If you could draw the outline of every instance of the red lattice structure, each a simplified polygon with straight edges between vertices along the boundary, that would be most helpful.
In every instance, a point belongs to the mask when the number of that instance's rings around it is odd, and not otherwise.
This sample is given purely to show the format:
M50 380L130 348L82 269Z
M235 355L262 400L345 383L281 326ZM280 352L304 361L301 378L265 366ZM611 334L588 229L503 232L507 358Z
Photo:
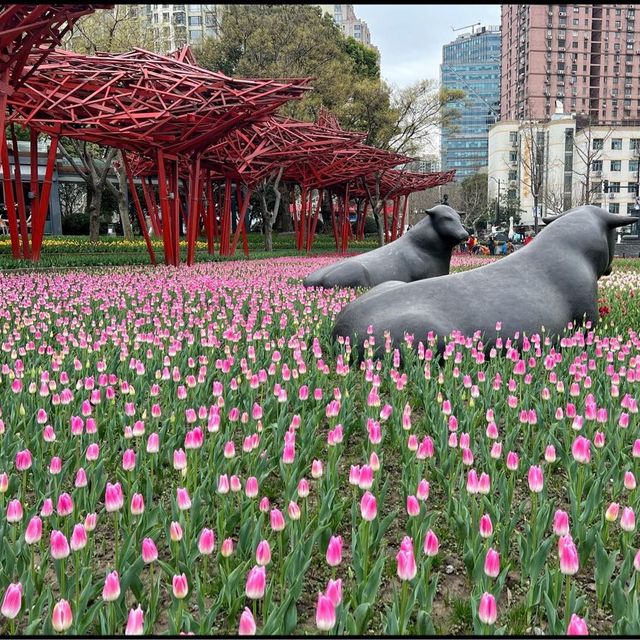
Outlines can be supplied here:
M110 8L111 4L59 4L55 5L41 4L8 4L0 6L0 148L6 152L5 130L8 99L38 68L55 47L60 44L65 34L70 31L77 20L99 8ZM12 244L13 257L31 257L31 250L29 243L26 216L21 216L21 230L23 245L21 249L16 218L9 216L9 222ZM32 135L31 152L31 193L38 191L37 171L36 140ZM42 195L48 199L51 185L45 181ZM6 176L8 169L8 155L6 164L2 155L3 171ZM19 202L25 198L21 191L16 196ZM19 178L19 165L15 176ZM26 68L28 59L30 65Z
M50 135L52 139L46 182L52 172L58 138L63 135L118 148L123 151L127 168L126 152L134 152L155 160L159 184L159 204L163 221L162 232L166 263L177 265L180 259L179 238L180 211L178 193L181 166L187 161L189 186L189 211L196 209L195 199L200 189L200 163L204 150L237 126L267 117L288 100L300 98L309 88L310 78L281 80L233 78L192 65L190 51L184 49L172 56L165 56L138 49L122 54L101 53L85 55L64 51L54 51L10 98L11 121ZM46 206L45 202L37 213L32 240L34 260L39 257ZM196 215L189 216L187 236L189 262L193 263ZM138 200L134 194L134 202L152 260L154 256Z
M364 199L379 188L380 197L385 201L390 200L392 205L387 208L386 203L381 212L383 219L385 242L390 242L401 236L405 227L409 196L412 193L424 190L452 182L455 177L455 170L444 172L421 173L390 169L377 176L371 175L353 182L352 189L352 195ZM356 238L363 239L366 210L366 205L364 211L358 211L358 216L356 222Z

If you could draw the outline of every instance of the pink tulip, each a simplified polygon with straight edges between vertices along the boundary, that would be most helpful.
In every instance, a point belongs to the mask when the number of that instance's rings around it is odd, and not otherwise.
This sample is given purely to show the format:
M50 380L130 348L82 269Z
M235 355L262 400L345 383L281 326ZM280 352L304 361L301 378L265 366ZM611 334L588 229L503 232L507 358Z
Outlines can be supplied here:
M284 530L285 526L285 522L284 517L281 511L277 509L272 509L270 513L270 523L272 531L280 531Z
M288 515L291 520L299 520L301 516L301 512L300 508L296 502L290 501L288 507Z
M634 490L636 487L636 480L634 475L631 471L627 471L624 475L624 485L627 490Z
M257 497L259 490L258 482L257 478L252 476L252 477L247 478L245 485L245 495L250 498L254 498Z
M410 550L405 550L401 549L396 556L397 566L397 574L400 579L409 581L416 577L417 571L416 561L414 555L412 547Z
M22 585L19 581L18 583L13 583L8 586L6 591L4 597L0 611L4 617L14 620L20 611L22 602Z
M379 470L381 465L380 466L380 461L378 455L375 451L372 451L370 457L369 461L369 465L374 472Z
M181 575L174 575L172 581L173 595L178 599L184 599L187 595L189 590L186 576L183 572Z
M420 513L420 505L416 496L411 495L407 497L407 512L410 517L417 517Z
M583 464L589 463L591 458L591 453L590 448L591 442L586 438L582 436L578 436L572 445L572 454L576 462Z
M212 554L215 547L215 535L214 531L208 528L203 528L200 535L198 543L198 549L201 555L208 555Z
M88 446L85 457L87 461L91 462L97 460L99 457L99 444L93 443Z
M341 536L331 536L327 549L326 554L326 561L328 565L334 567L339 565L342 561L342 546L343 542Z
M610 504L605 513L605 518L608 522L612 522L616 520L618 516L619 512L619 504L615 502Z
M429 496L430 487L429 482L425 479L421 479L419 483L416 491L416 495L419 500L426 501Z
M239 636L252 636L256 634L257 628L253 615L251 611L248 607L245 607L240 619L238 633Z
M228 494L230 490L230 486L229 479L227 474L221 474L218 478L218 483L217 492L222 495Z
M144 513L145 507L143 495L139 493L135 493L131 498L130 509L131 514L135 516L141 515Z
M317 479L323 476L323 466L321 461L316 459L317 460L313 460L312 465L311 474L314 479Z
M117 600L121 593L119 575L117 571L113 571L106 576L102 594L103 601L111 602Z
M636 554L634 558L634 566L635 570L640 572L640 549Z
M70 548L66 536L61 532L57 530L52 530L50 536L50 549L52 558L57 559L63 559L69 556L70 552Z
M502 450L503 446L501 442L494 442L490 451L490 457L493 459L500 459L502 454Z
M86 531L83 524L76 524L73 530L70 542L70 547L74 552L83 549L87 545L88 539Z
M556 461L556 451L554 446L552 445L548 445L545 450L545 459L547 463L552 463Z
M266 568L263 566L254 566L247 576L245 592L246 596L251 599L256 600L264 597L266 584Z
M553 530L554 534L558 536L564 536L569 534L570 529L569 520L569 516L566 512L561 510L557 510L554 515Z
M146 449L147 453L152 454L158 453L160 445L159 441L159 437L158 433L154 432L149 435L147 441Z
M76 488L82 488L87 486L88 482L86 474L84 468L79 468L76 473L75 481L74 483Z
M17 471L21 471L20 472L28 470L32 465L32 457L31 452L27 449L17 452L15 460L15 464Z
M34 515L31 519L27 525L25 532L25 542L28 544L34 544L40 541L42 536L42 521L40 517Z
M60 633L69 629L73 622L73 617L70 605L66 600L62 599L54 605L52 616L52 625L55 631Z
M40 515L44 518L48 518L53 512L53 500L50 498L45 498L42 504L42 508L40 511Z
M367 491L362 497L360 504L361 514L363 519L367 521L371 521L375 519L377 515L377 501L374 495Z
M56 456L51 458L49 469L50 474L57 475L61 473L62 467L62 461L60 457Z
M424 542L424 552L428 557L432 557L436 556L439 550L439 541L435 533L430 529L429 529L426 534Z
M490 516L488 514L484 514L480 520L479 527L480 535L484 538L490 538L493 532L493 528Z
M178 509L182 511L190 509L191 505L191 501L188 492L186 488L177 488L177 501Z
M225 445L224 447L223 454L226 459L232 459L235 455L235 446L233 441L228 441Z
M130 609L128 616L128 619L125 631L125 635L130 636L144 635L144 613L140 605L135 609Z
M360 481L361 469L359 465L351 465L349 475L349 484L355 486L359 486Z
M495 598L492 594L485 592L481 598L478 610L478 616L481 622L488 625L493 625L497 619L497 604Z
M319 630L324 631L329 631L336 625L336 617L335 606L330 598L320 593L319 592L316 610L316 625Z
M153 540L147 537L143 539L142 544L142 550L141 554L145 564L149 564L157 560L158 556L157 548Z
M484 570L485 573L488 577L495 578L499 575L500 571L500 557L498 552L491 548L487 552L485 559Z
M566 635L571 636L580 636L589 635L588 629L586 623L583 619L579 617L575 614L572 614L571 617L570 622L568 626Z
M183 536L183 531L181 526L179 522L171 521L169 529L170 537L173 542L178 542L182 540Z
M7 492L9 483L9 479L7 474L5 473L1 473L0 476L0 494L4 494Z
M467 481L466 488L467 492L473 495L478 493L478 482L479 482L476 470L474 469L470 469L467 476Z
M6 519L8 523L16 523L22 520L23 516L23 508L19 499L14 499L9 502L7 506L6 515Z
M572 538L570 535L560 536L558 543L558 552L560 563L560 569L563 574L568 575L575 575L579 569L579 558L577 550Z
M261 540L258 544L256 551L256 561L257 565L262 566L267 566L271 561L271 551L269 543L267 540Z
M299 482L297 488L297 493L300 498L306 498L309 494L310 489L309 486L309 482L303 477Z
M358 485L360 489L366 490L370 489L373 485L373 468L369 465L363 465L360 469L359 474Z
M174 451L173 458L173 465L174 469L178 471L182 471L186 469L187 465L187 461L186 454L183 449L179 449Z
M128 449L124 452L123 457L122 466L123 470L128 471L134 470L136 465L136 455L134 449Z
M234 550L233 541L231 538L226 538L223 542L221 546L220 552L223 557L230 557L233 553Z
M478 483L478 493L484 495L488 495L490 491L490 476L483 472L480 477Z
M539 493L543 490L543 473L541 468L536 465L532 465L529 470L528 477L529 487L532 492Z
M517 470L519 463L519 458L517 452L510 451L507 455L506 461L506 465L509 470L513 471Z
M335 580L329 579L325 593L326 596L331 600L335 607L339 606L342 600L342 580L340 579Z
M107 512L114 512L122 509L124 502L124 497L121 485L118 481L115 484L107 483L105 494L105 508Z
M629 507L625 507L622 514L621 518L620 523L621 528L626 532L633 532L635 529L635 514L633 509Z

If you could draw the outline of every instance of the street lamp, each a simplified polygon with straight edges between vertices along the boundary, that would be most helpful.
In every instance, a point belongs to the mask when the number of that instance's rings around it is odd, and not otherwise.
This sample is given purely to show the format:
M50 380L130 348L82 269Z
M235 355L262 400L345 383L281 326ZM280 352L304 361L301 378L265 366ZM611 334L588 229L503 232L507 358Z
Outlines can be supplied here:
M497 183L497 190L496 209L494 225L497 227L499 221L500 209L500 190L501 180L492 176L489 176L489 179Z

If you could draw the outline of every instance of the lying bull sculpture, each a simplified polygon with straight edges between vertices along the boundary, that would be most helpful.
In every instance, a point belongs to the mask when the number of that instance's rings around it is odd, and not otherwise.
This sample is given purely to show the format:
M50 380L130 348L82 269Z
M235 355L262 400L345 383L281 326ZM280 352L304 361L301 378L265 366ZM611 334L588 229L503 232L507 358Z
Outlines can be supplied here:
M438 352L443 352L445 337L458 330L469 337L480 330L486 350L494 346L498 333L496 325L501 322L500 335L507 337L519 336L516 344L520 343L523 333L530 335L543 331L558 337L570 322L581 322L586 319L594 323L598 320L597 283L600 276L610 274L616 240L616 228L631 224L639 218L612 214L601 208L587 205L569 211L555 218L533 242L512 254L488 265L472 270L406 284L401 282L388 282L372 289L346 306L337 316L332 337L348 336L355 351L361 359L368 326L373 326L376 355L382 355L384 347L384 332L388 330L395 347L401 344L406 334L413 334L415 348L420 341L425 342L429 331L438 336Z
M304 286L329 288L334 287L372 287L389 280L407 282L449 274L452 250L458 244L468 238L468 234L462 225L458 213L447 205L439 205L427 211L427 216L402 236L386 246L322 268L308 275L303 281Z

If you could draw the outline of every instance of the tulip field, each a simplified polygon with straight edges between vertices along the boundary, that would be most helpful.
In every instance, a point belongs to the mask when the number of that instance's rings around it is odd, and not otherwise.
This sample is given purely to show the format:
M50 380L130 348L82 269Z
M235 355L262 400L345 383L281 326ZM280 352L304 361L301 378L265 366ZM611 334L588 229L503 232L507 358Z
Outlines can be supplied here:
M358 291L304 289L301 278L336 259L335 255L205 263L191 268L133 267L82 271L0 274L0 628L4 634L332 634L640 634L640 416L640 264L615 260L613 274L600 280L600 322L596 327L570 326L557 344L544 334L525 337L520 351L507 339L486 354L477 337L451 336L442 360L434 352L435 342L416 335L378 361L352 362L349 345L331 343L333 318ZM453 270L484 265L484 258L454 256Z

